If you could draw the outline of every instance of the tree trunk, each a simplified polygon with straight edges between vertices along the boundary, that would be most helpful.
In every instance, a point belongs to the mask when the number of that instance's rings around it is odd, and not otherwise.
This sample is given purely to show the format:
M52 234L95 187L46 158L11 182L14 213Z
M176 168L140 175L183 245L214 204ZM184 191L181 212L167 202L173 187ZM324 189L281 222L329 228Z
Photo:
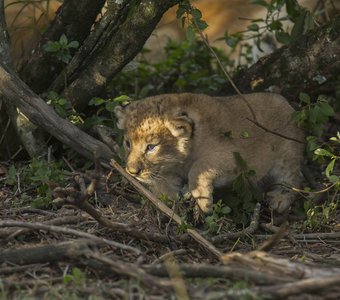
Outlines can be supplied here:
M87 106L89 100L95 96L103 96L107 83L128 63L137 55L163 15L165 11L177 3L179 0L140 0L138 4L131 5L131 1L125 1L120 5L114 5L113 8L109 8L99 23L94 33L84 42L83 49L79 50L80 59L76 57L77 62L75 67L72 60L66 71L66 76L68 82L68 87L66 91L67 96L77 108L83 108ZM60 91L65 77L62 73L50 89L56 91ZM101 31L102 28L105 28L104 34L97 39L97 30ZM93 41L93 36L95 39L95 44Z
M298 96L299 92L305 92L313 96L323 93L328 94L335 94L337 85L339 85L340 65L340 16L334 18L331 22L324 26L303 36L288 46L284 46L273 53L262 58L250 68L243 71L234 78L236 84L242 92L248 92L270 90L281 93L289 99L293 100ZM229 86L227 93L231 90Z
M96 1L90 0L65 0L58 10L54 19L49 26L47 30L40 39L39 43L30 58L21 71L19 71L21 77L36 93L40 93L46 90L51 84L56 77L62 70L65 66L64 62L59 61L49 53L48 53L43 50L43 45L48 41L53 41L58 40L62 34L66 35L69 41L76 40L81 45L90 32L92 26L95 20L102 8L106 0L100 0Z

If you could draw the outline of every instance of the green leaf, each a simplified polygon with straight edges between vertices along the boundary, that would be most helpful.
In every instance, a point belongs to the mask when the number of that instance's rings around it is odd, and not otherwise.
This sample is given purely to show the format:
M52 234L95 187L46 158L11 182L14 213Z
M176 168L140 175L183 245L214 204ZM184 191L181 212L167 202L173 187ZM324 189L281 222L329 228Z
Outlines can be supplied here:
M107 101L103 99L98 97L96 97L92 98L89 102L89 105L92 106L98 106L106 102Z
M79 42L77 41L71 41L68 45L69 48L78 48L79 46Z
M275 37L278 42L285 45L289 44L291 42L291 38L289 34L287 32L281 31L276 31L275 33Z
M126 95L123 95L119 96L113 99L113 101L117 102L121 102L119 103L129 101L133 100L128 96Z
M202 18L202 14L200 10L196 8L192 10L192 15L195 21L200 20Z
M281 28L282 30L282 25L281 21L277 20L272 21L269 25L269 28L272 30L278 30L282 31Z
M241 169L243 172L243 170L247 170L247 164L245 160L244 160L239 152L233 152L233 155L235 160L237 164Z
M334 157L334 155L328 151L324 149L320 148L319 148L315 150L314 153L315 154L319 156L323 156Z
M65 34L62 34L59 40L59 42L62 46L66 46L68 42L68 40Z
M319 103L320 110L325 114L323 115L330 116L334 116L335 114L334 109L326 102L323 102Z
M206 29L208 26L208 24L203 20L197 20L196 23L196 25L198 28L199 29L202 31Z
M61 48L59 43L57 42L52 41L48 41L47 43L43 45L43 50L47 52L56 52L60 51Z
M113 102L107 102L105 105L105 109L110 112L113 112L115 107L117 106L117 103Z
M185 9L183 6L179 5L179 6L176 12L176 18L179 19L182 17L186 10Z
M335 175L332 175L328 177L329 181L333 183L340 182L340 177Z
M331 172L332 174L334 166L336 159L337 158L335 158L331 160L327 167L325 171L326 177L329 178Z
M252 24L251 23L248 27L247 25L247 29L250 31L256 31L256 33L259 29L259 28L258 24L254 24L256 23Z
M243 131L242 133L241 131L241 137L244 138L249 138L249 133L247 131Z
M193 27L191 26L193 25L189 25L186 31L186 36L187 40L191 43L195 40L195 32Z
M310 104L310 96L308 94L301 92L299 94L299 100L304 103L309 104Z

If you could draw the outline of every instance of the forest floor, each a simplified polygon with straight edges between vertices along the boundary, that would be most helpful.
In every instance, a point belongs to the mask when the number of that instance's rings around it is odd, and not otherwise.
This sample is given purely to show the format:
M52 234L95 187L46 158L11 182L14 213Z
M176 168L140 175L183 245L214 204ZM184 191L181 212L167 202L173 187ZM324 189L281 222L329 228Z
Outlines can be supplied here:
M106 174L100 178L100 187L88 203L76 191L78 187L69 183L69 188L58 193L65 198L47 209L35 208L22 201L18 192L6 186L0 189L0 299L281 299L340 299L340 211L336 208L330 212L324 205L322 211L314 211L319 215L312 228L306 225L306 217L301 219L292 213L289 219L289 226L279 228L269 225L268 210L261 208L260 216L252 230L237 231L214 244L222 255L218 257L202 244L193 239L175 224L165 217L146 200L140 202L141 196L126 184L116 183L105 184ZM204 239L213 243L212 235L197 227L196 232ZM66 199L78 199L77 207L71 205ZM333 195L333 202L339 201L339 195ZM36 191L32 189L29 193L32 198ZM322 221L327 216L327 222Z

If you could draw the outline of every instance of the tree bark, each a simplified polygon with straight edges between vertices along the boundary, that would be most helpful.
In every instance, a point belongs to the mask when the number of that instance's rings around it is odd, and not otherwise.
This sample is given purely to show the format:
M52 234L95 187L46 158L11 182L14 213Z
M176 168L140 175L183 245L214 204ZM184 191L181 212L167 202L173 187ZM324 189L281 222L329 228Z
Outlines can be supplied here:
M95 20L102 8L106 0L100 0L96 1L90 0L65 0L58 10L55 18L41 38L31 57L20 72L21 77L36 93L40 93L46 90L66 65L48 53L43 50L43 45L48 41L53 41L58 40L62 34L66 35L69 41L76 40L81 45L90 32L92 26Z
M68 121L59 117L53 109L49 106L38 96L19 78L8 70L1 62L0 65L0 95L4 96L5 104L12 103L23 112L32 122L45 130L64 144L69 146L79 153L89 159L93 159L95 155L104 162L108 163L114 154L106 145L90 136L85 133Z
M16 150L19 149L20 143L24 146L27 152L31 157L40 156L46 150L43 136L39 133L36 132L36 127L24 116L21 113L11 101L6 101L2 95L0 98L0 102L5 104L4 108L0 104L0 117L1 129L3 129L4 141L6 143L0 145L0 155L1 159L10 159ZM2 0L0 3L0 59L5 66L10 68L14 67L9 53L9 48L7 28L4 15L4 3ZM12 124L6 125L9 119ZM6 138L10 136L12 138Z
M308 33L292 43L279 49L273 53L260 59L260 60L248 69L241 72L234 78L234 82L242 92L248 92L268 90L273 90L282 94L292 101L298 96L299 92L305 92L312 96L318 95L322 93L335 95L335 86L339 85L340 63L340 15L326 25ZM230 86L226 92L231 92Z
M95 96L103 96L107 83L128 63L137 55L163 15L165 11L177 3L179 0L141 0L136 4L132 5L132 1L125 1L120 5L115 5L113 9L108 9L96 29L106 28L105 34L101 36L94 46L92 36L85 42L82 48L90 49L91 51L80 49L80 53L89 53L89 55L81 59L81 66L74 67L72 61L69 67L71 71L67 71L68 86L66 95L73 103L77 107L81 109L85 107L90 99ZM60 91L62 81L65 75L62 73L56 83L52 85L50 89L56 91ZM96 32L92 34L95 36Z

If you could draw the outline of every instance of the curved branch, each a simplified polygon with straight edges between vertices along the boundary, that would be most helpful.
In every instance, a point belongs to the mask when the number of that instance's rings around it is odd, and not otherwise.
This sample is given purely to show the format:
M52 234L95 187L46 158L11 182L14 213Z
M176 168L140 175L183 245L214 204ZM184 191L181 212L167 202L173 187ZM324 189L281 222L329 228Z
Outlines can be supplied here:
M95 156L107 163L115 154L104 144L83 132L70 122L59 117L52 108L45 103L41 98L32 92L28 86L15 75L9 71L1 62L0 65L0 95L4 96L5 103L12 103L18 108L35 124L39 126L63 143L69 146L79 153L92 160Z

